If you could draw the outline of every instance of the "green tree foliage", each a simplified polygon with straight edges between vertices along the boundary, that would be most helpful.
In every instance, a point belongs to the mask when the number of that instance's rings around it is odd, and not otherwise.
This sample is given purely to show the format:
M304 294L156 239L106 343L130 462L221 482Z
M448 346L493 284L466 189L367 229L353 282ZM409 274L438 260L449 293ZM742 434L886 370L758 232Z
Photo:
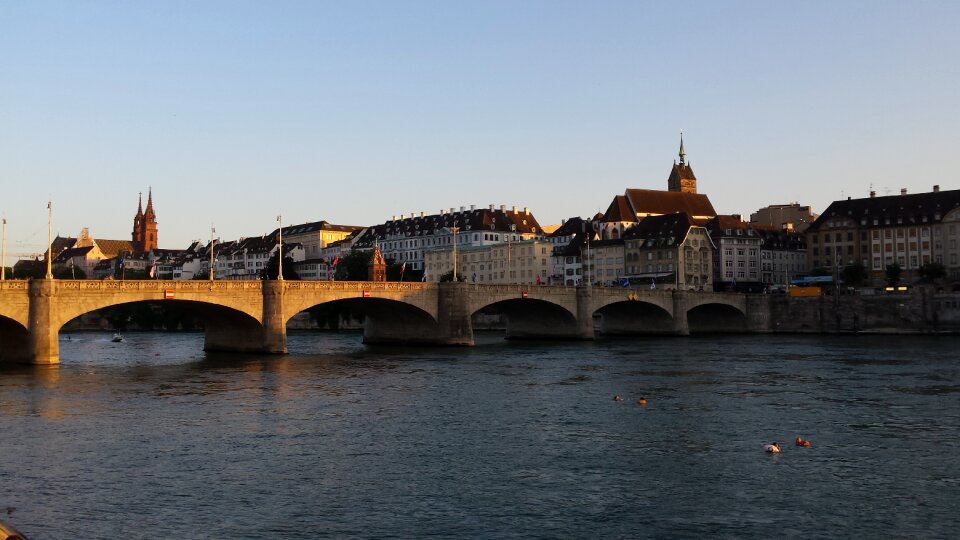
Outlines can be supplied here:
M453 272L452 270L442 275L438 278L440 282L453 282ZM461 273L458 272L457 281L460 282L465 282L466 280L465 276Z
M364 281L368 280L368 268L372 259L372 252L367 251L363 252L357 251L353 251L347 255L340 258L335 274L335 279L341 281Z
M923 281L932 282L943 278L947 275L945 266L943 264L936 262L931 262L921 266L918 271L920 276Z
M274 252L266 264L261 276L265 279L274 280L278 278L279 272L279 267L278 258L279 250ZM289 256L283 256L283 278L286 280L299 280L300 278L294 268L294 262Z
M886 276L888 281L888 285L895 285L899 283L902 271L901 267L898 263L894 263L886 266Z
M403 281L408 282L417 281L417 282L421 281L423 275L423 271L412 270L409 264L401 275L402 263L397 263L389 260L386 269L386 277L387 281Z
M842 273L841 278L848 286L860 286L864 284L868 277L868 273L866 267L861 263L858 262L844 267Z
M150 279L148 270L126 268L121 272L122 279L127 280L148 280Z
M16 279L41 279L45 277L46 271L46 263L42 261L36 260L34 261L20 261L15 267L15 272L12 276Z

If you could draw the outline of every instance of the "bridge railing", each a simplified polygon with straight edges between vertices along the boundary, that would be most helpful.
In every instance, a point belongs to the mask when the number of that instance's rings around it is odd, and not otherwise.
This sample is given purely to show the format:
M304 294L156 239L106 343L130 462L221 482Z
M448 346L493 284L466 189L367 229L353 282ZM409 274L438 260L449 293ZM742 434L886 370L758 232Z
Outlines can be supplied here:
M137 291L160 291L164 290L185 291L235 290L262 290L262 281L258 280L242 281L223 280L219 281L183 280L56 280L57 287L62 290L99 291L116 291L120 290Z
M296 281L284 280L284 290L321 290L340 291L344 290L355 291L367 290L374 291L397 291L426 290L437 286L434 284L419 282L379 282L357 281Z
M29 285L29 280L4 280L0 282L0 290L24 290L28 289Z

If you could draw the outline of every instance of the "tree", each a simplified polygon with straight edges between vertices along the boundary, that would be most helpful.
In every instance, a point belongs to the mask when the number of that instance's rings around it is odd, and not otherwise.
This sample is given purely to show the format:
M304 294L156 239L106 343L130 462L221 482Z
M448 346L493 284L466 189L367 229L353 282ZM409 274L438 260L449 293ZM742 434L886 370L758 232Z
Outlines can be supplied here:
M817 267L812 269L810 273L811 276L829 276L833 273L828 269L824 267Z
M842 273L842 278L845 283L850 286L858 286L863 285L868 277L868 273L866 268L862 263L858 262L844 267Z
M923 281L932 282L946 277L946 267L941 263L935 262L931 262L923 265L918 269L918 273Z
M452 270L442 275L438 278L440 282L453 282L453 272ZM458 272L457 279L458 282L465 282L466 280L465 276L461 273Z
M262 273L264 279L274 280L278 278L279 272L279 266L278 259L279 249L271 257L268 261ZM299 280L300 278L294 269L294 262L289 256L283 256L283 279L288 280Z
M888 285L895 285L899 283L900 278L902 271L901 266L897 263L893 263L886 266L886 276L888 281Z
M351 251L349 254L341 257L336 268L335 279L342 281L346 280L359 281L366 281L368 278L368 268L372 259L372 252Z

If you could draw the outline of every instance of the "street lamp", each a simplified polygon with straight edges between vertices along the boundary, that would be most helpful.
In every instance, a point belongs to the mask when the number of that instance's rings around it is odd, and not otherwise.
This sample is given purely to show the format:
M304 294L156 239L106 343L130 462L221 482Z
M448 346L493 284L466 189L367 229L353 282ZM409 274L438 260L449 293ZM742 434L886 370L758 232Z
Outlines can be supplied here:
M283 280L282 263L283 256L282 253L282 213L276 218L279 224L278 235L278 279L282 281Z
M4 216L2 219L2 247L0 247L0 281L5 281L5 230L7 221Z
M453 257L452 268L452 280L455 284L457 281L457 262L456 247L457 231L459 230L454 221L454 225L451 226L452 242L452 253Z
M214 256L214 241L215 227L211 222L210 250L209 279L212 283L214 279L214 265L215 261Z
M47 260L46 279L53 279L52 270L52 206L52 200L48 200L48 241Z

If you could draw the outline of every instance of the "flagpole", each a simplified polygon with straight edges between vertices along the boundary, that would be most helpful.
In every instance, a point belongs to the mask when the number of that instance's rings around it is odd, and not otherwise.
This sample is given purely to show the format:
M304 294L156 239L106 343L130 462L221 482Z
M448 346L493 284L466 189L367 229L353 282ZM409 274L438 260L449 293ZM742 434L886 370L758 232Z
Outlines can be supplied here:
M209 279L211 283L214 281L214 238L215 228L212 222L211 225L210 248L210 260Z
M282 212L277 218L279 224L278 241L278 278L281 282L283 280L282 263L283 256L282 253Z
M48 243L47 258L46 279L53 279L52 270L52 200L48 200Z
M457 267L456 244L456 234L458 230L455 223L451 228L453 239L452 245L453 247L452 251L453 255L452 276L452 280L455 284L457 281Z
M0 248L0 281L5 281L5 232L7 221L4 216L2 219L2 248Z

